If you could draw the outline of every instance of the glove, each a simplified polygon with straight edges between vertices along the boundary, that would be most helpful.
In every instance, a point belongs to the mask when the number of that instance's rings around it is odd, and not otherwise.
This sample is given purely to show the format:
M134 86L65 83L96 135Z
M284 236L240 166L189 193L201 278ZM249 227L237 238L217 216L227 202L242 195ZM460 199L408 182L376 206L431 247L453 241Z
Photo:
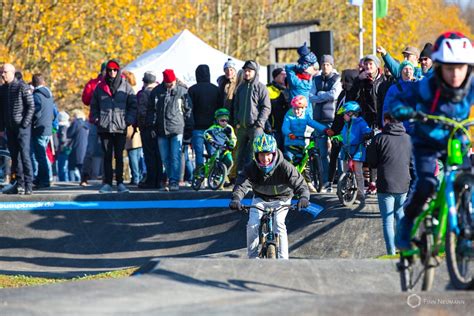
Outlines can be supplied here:
M310 203L308 199L305 197L301 197L298 202L297 205L297 209L298 211L302 209L304 209L308 207Z
M408 120L415 117L416 113L413 108L405 106L400 106L398 107L392 111L392 114L394 118L400 121L403 121Z
M229 203L229 208L232 210L238 211L242 210L242 206L240 201L238 200L231 200L230 205Z
M335 135L333 134L335 134L333 130L329 128L327 128L323 130L323 133L328 136L331 137Z

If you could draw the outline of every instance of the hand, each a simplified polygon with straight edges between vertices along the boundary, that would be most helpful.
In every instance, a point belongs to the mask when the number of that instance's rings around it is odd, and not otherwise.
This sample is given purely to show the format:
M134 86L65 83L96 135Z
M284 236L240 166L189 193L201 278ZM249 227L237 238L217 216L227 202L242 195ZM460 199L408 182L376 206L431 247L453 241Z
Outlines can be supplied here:
M295 135L291 133L288 135L289 139L294 140L296 139L296 135Z
M385 49L381 46L378 46L376 50L377 52L378 53L379 53L383 56L385 56L387 53Z
M400 121L403 121L408 120L415 117L416 113L412 107L403 106L399 106L392 111L392 116L393 114L394 118Z
M238 200L231 200L230 205L229 203L229 208L232 210L238 211L242 210L242 206L240 201Z
M157 137L156 131L155 133L155 130L152 130L150 133L150 134L153 140L154 139Z
M298 211L302 209L304 209L308 207L310 203L308 199L305 197L301 197L298 202L297 205L297 209Z
M333 130L329 128L326 128L323 132L324 134L330 137L334 136L334 134L335 134Z

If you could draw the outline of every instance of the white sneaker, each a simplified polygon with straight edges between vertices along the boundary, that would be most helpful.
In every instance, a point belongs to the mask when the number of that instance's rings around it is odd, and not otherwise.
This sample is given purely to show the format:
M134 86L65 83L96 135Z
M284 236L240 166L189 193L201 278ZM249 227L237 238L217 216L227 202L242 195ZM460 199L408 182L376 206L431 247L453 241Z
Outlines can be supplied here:
M179 185L177 184L171 184L169 188L169 191L179 191Z
M100 188L99 193L112 193L112 186L109 185L109 184L105 184Z
M130 192L128 188L122 183L121 183L117 185L117 192L120 193L128 193Z

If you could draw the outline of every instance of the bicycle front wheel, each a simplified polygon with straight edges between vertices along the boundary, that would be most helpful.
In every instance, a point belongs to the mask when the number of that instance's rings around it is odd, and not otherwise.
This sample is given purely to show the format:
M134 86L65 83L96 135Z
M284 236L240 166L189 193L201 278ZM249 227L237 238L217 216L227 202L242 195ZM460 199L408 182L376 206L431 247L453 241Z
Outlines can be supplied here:
M321 158L318 154L312 157L310 169L311 167L311 175L314 186L317 192L320 193L322 189L323 185L323 170Z
M341 203L345 206L352 206L355 201L357 197L357 184L355 176L352 172L344 172L340 177L337 186L337 195Z
M469 289L474 289L474 278L472 269L470 267L471 262L474 257L474 251L472 245L472 241L466 233L472 234L474 226L471 215L472 211L471 200L471 191L470 187L466 187L458 194L457 209L458 226L460 230L459 234L449 230L450 225L448 225L448 230L446 234L446 254L448 271L449 273L451 282L455 288L464 290Z
M225 164L221 162L217 162L214 166L211 171L208 179L209 187L213 190L217 190L223 187L228 172Z

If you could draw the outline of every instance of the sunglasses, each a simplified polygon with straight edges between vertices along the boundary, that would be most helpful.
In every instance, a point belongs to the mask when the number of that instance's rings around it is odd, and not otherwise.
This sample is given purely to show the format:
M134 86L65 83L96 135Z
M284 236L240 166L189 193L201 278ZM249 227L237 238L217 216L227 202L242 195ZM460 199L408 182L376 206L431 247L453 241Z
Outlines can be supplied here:
M427 57L424 57L419 59L420 62L425 61L429 60L428 59Z
M218 122L228 122L228 119L219 119Z
M118 69L111 69L107 68L106 71L109 72L118 72Z

